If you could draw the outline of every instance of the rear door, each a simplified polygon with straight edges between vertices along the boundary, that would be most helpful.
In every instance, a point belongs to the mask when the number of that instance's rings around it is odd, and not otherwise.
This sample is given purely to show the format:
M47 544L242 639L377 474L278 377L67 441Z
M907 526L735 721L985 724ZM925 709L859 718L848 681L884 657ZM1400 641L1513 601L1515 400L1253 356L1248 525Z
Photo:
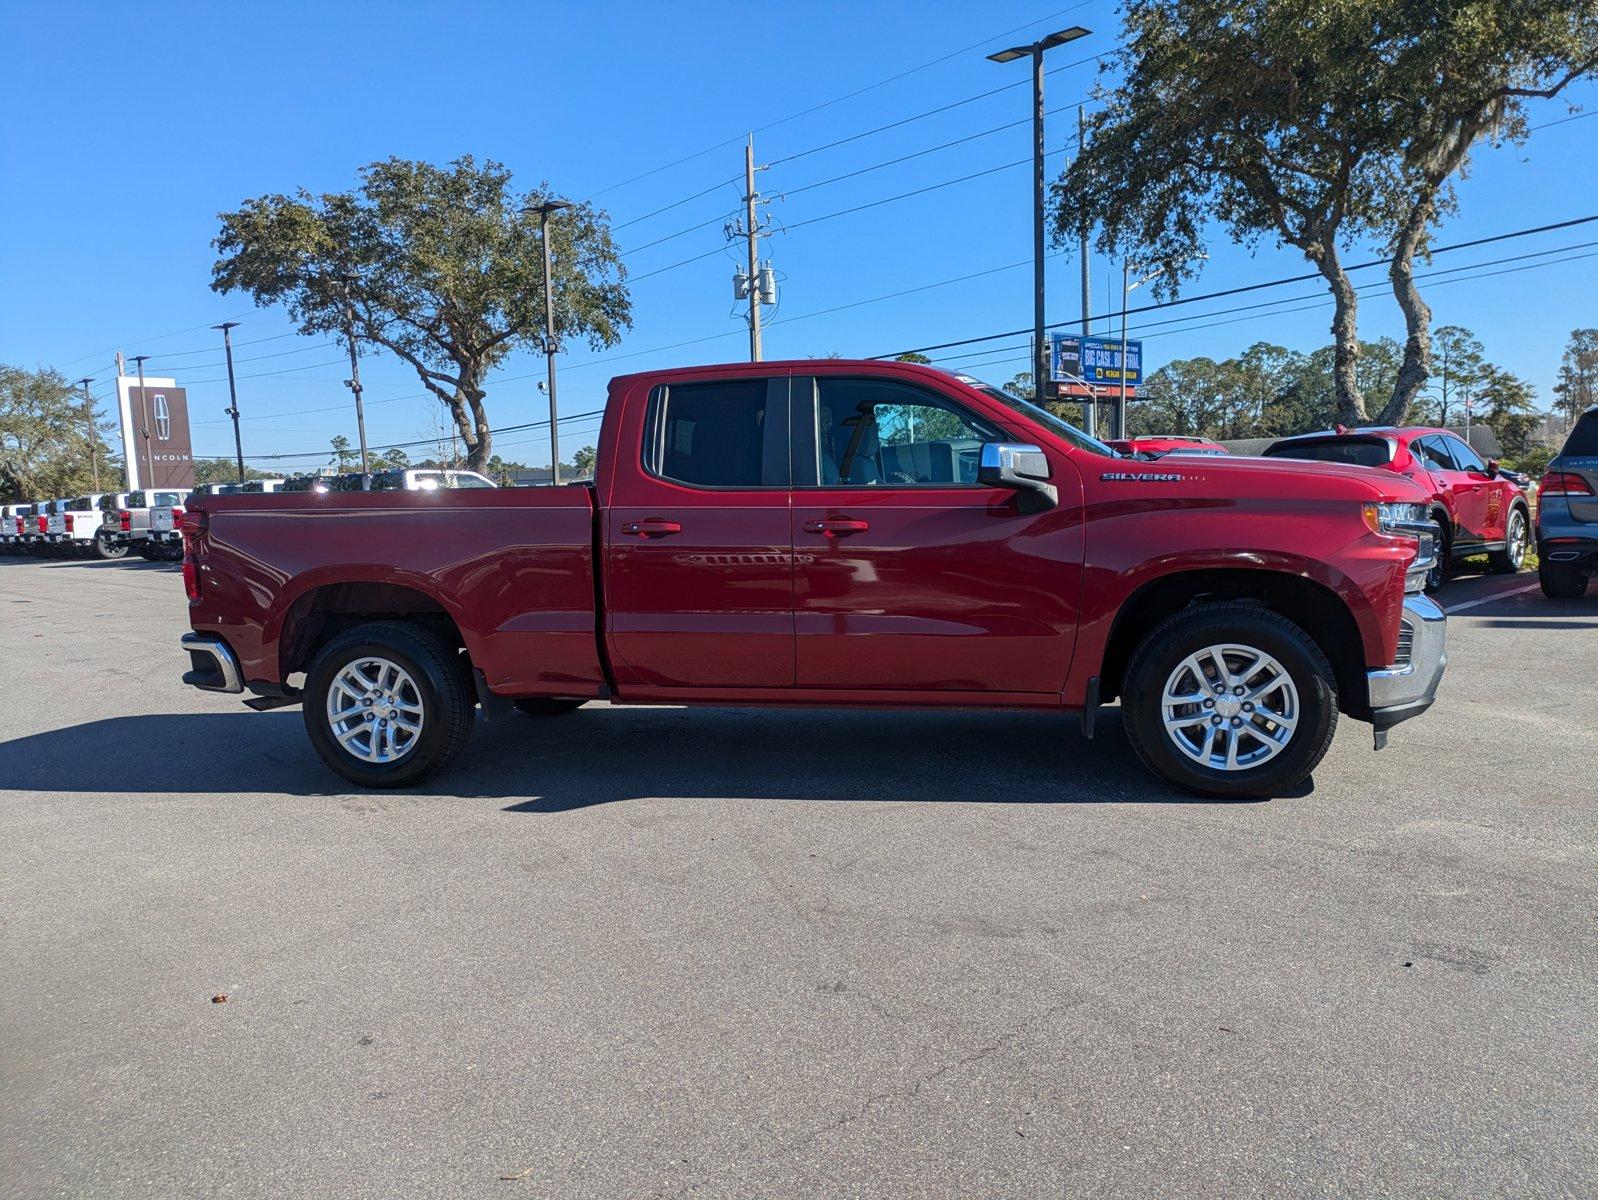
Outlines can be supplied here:
M604 510L605 599L609 642L617 676L652 688L765 689L794 685L793 584L788 447L789 379L786 374L674 379L651 389L645 404L628 405L619 435L608 509Z
M797 681L800 688L894 692L953 692L1044 696L1059 693L1068 674L1078 621L1082 558L1080 484L1067 459L1051 460L1061 503L1042 512L1021 504L1017 493L977 483L979 451L984 441L1008 441L1001 416L971 400L918 384L881 378L819 375L794 378L795 480L793 516Z

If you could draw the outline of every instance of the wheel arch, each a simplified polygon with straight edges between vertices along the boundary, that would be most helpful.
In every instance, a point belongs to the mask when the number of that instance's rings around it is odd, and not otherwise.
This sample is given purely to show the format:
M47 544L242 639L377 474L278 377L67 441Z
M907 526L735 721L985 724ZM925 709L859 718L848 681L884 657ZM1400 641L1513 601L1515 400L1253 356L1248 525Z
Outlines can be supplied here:
M322 647L348 629L374 621L411 621L428 629L457 651L470 648L455 616L440 599L421 588L406 583L368 580L339 580L316 583L304 589L284 609L277 637L280 679L286 682L291 674L306 671Z
M1126 668L1136 647L1160 621L1187 608L1231 601L1251 601L1294 622L1316 643L1332 666L1342 712L1362 719L1369 707L1364 646L1357 621L1345 602L1331 588L1302 576L1267 570L1223 568L1190 570L1162 576L1141 585L1122 604L1111 627L1100 670L1100 699L1106 701L1121 695Z

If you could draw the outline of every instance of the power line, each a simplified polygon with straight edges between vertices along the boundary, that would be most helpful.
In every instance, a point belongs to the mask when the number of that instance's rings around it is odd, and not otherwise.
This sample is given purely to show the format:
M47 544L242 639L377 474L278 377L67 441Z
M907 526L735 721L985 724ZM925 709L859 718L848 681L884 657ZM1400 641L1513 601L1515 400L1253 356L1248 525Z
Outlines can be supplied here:
M1299 282L1323 279L1318 271L1130 308L1118 309L1089 317L1089 321L1108 320L1121 316L1159 310ZM1598 214L1563 221L1429 249L1429 254L1433 255L1566 228L1598 221ZM905 353L919 353L968 345L1031 333L1029 327L925 346L893 351L870 357L882 359ZM1365 261L1346 267L1345 272L1392 264L1392 257ZM1080 323L1081 317L1070 320L1050 323L1047 328L1059 328Z
M750 131L756 133L764 132L871 91L978 49L995 41L1083 7L1092 0L1079 0L1079 2L977 42L848 93L820 103L765 124ZM744 139L741 135L720 142L600 189L583 198L585 202L621 187L626 186L732 145L741 143ZM1018 82L995 91L1007 90Z

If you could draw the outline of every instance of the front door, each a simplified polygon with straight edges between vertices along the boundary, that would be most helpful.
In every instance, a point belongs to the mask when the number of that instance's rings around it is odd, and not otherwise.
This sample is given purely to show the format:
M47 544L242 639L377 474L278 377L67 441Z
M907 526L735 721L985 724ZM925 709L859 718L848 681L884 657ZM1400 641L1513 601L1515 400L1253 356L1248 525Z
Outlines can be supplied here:
M793 380L795 624L798 687L815 689L1057 695L1067 677L1076 632L1082 561L1080 484L1064 455L1054 464L1060 505L1038 512L1014 492L979 485L976 466L983 441L1007 441L1000 415L984 411L978 401L911 383L826 375Z
M1469 538L1476 541L1500 541L1504 538L1507 515L1503 501L1507 488L1488 473L1485 463L1468 444L1458 437L1447 435L1440 438L1455 464L1454 483L1460 497L1459 511L1464 518L1468 513L1468 524L1463 518L1460 524L1469 528Z
M756 689L791 687L794 681L792 551L789 518L787 377L744 376L703 382L675 381L652 390L639 432L636 422L622 435L620 453L642 453L641 468L618 469L604 531L607 619L613 669L634 685L657 688Z

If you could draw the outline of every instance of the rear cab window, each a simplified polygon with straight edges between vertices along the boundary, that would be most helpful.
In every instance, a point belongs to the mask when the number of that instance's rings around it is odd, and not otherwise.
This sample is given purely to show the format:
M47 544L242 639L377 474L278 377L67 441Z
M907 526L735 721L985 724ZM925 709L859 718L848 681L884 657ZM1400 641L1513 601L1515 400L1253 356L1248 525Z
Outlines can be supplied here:
M787 411L788 380L760 377L700 382L685 381L661 385L652 393L645 423L642 464L647 474L688 486L707 489L788 487L789 483Z

